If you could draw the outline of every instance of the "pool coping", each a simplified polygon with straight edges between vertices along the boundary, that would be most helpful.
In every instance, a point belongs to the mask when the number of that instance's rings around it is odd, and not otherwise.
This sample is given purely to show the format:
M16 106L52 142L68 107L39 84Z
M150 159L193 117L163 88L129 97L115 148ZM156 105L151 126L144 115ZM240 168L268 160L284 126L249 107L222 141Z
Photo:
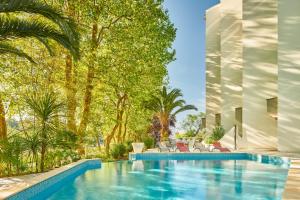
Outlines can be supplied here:
M0 190L0 200L5 199L19 199L13 197L16 196L21 193L26 192L26 190L29 190L35 186L39 187L38 186L38 184L42 184L48 182L53 178L60 175L60 176L64 176L69 170L72 174L71 170L75 170L76 167L84 167L88 170L90 166L96 164L98 169L98 166L101 166L101 162L100 159L84 159L73 163L51 170L47 172L35 174L32 174L21 176L10 177L0 178L0 182L3 181L3 182L7 181L7 182L11 181L12 182L11 186L12 187L7 189L3 188L4 192Z

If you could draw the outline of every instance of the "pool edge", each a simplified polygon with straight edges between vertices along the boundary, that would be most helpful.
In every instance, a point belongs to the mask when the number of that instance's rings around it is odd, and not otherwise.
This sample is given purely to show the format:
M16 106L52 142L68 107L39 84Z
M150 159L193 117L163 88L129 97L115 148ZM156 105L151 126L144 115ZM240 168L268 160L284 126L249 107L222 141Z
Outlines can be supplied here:
M27 199L33 198L36 194L38 194L43 191L47 190L50 187L68 177L77 176L79 172L84 172L88 170L100 168L101 166L101 160L99 159L84 159L61 167L41 174L37 175L27 182L25 186L21 187L19 187L9 193L0 196L0 199L10 200Z

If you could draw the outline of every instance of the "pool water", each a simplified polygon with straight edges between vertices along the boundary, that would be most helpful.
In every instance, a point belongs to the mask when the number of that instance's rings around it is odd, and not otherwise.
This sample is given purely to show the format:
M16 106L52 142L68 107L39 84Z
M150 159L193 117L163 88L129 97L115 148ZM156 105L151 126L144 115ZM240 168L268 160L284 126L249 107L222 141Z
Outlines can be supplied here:
M124 161L108 163L103 163L101 169L91 170L87 171L76 179L67 183L51 196L47 199L54 200L69 200L73 199L82 200L139 200L146 199L157 200L162 199L183 200L228 200L239 200L243 199L248 200L273 200L281 199L288 170L289 169L270 164L263 164L255 161L239 160L166 160L146 161L139 160L137 161Z

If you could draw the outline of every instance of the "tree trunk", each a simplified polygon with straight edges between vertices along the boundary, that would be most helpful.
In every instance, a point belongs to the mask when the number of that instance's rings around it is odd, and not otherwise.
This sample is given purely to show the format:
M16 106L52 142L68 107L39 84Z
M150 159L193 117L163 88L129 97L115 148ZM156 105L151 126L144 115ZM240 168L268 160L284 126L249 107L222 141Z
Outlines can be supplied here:
M75 119L76 109L76 86L76 82L75 74L72 73L73 69L73 65L71 56L68 54L66 57L65 76L65 87L67 98L67 126L68 130L74 132L72 133L76 133L77 131Z
M86 84L84 100L82 116L79 128L79 131L78 131L80 135L83 135L87 127L88 122L89 118L91 101L92 101L93 80L94 76L94 67L90 66L88 69L87 79Z
M116 124L110 134L106 137L105 144L105 150L107 157L109 154L110 144L112 139L114 136L117 129L119 125L120 124Z
M1 96L0 97L0 139L4 139L7 138L7 130L5 116L5 111L3 102Z
M44 164L45 158L46 148L46 144L43 142L41 146L41 157L40 168L41 172L44 172Z
M117 139L117 143L120 143L121 141L123 122L122 123L123 119L124 109L123 111L124 108L121 109L123 110L121 110L119 115L119 119L117 123L119 124L118 131Z
M169 129L170 125L169 127L170 122L169 120L169 116L165 116L164 114L162 115L161 115L160 119L162 128L161 131L161 140L164 141L164 140L168 140L169 134Z
M88 70L87 74L85 91L83 107L82 116L78 131L78 132L80 139L79 152L81 155L85 153L85 151L81 144L83 143L83 138L89 121L90 109L92 99L93 83L94 75L95 71L94 67L94 63L92 63L88 65ZM93 23L92 34L92 59L95 58L95 53L97 46L97 39L98 27L97 23Z
M43 122L43 125L41 135L41 153L40 168L41 172L44 172L44 167L45 157L47 145L47 141L46 126L45 122Z
M126 114L124 125L124 130L123 134L122 141L125 142L127 131L127 127L129 115L129 112L128 114L129 110L128 112Z
M118 99L118 101L116 105L116 112L117 110L116 117L116 123L113 128L111 132L107 137L105 143L106 156L107 155L109 155L109 151L111 140L114 138L115 134L115 133L119 127L120 126L122 125L121 121L123 113L122 115L123 106L126 104L124 102L126 98L126 95L123 96L119 96ZM121 108L121 112L120 110Z

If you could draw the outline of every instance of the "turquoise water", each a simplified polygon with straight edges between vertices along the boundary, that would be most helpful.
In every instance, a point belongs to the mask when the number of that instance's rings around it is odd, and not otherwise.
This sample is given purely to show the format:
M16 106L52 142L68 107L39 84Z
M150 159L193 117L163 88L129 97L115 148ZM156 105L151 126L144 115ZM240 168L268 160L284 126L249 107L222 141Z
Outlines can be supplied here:
M69 200L73 199L82 200L139 200L146 199L157 200L161 199L176 200L197 200L239 200L243 199L248 200L271 200L280 199L283 191L288 169L279 166L268 164L264 164L253 161L241 160L177 160L143 161L127 161L108 163L103 163L101 169L87 171L73 181L67 183L47 199L54 200Z

